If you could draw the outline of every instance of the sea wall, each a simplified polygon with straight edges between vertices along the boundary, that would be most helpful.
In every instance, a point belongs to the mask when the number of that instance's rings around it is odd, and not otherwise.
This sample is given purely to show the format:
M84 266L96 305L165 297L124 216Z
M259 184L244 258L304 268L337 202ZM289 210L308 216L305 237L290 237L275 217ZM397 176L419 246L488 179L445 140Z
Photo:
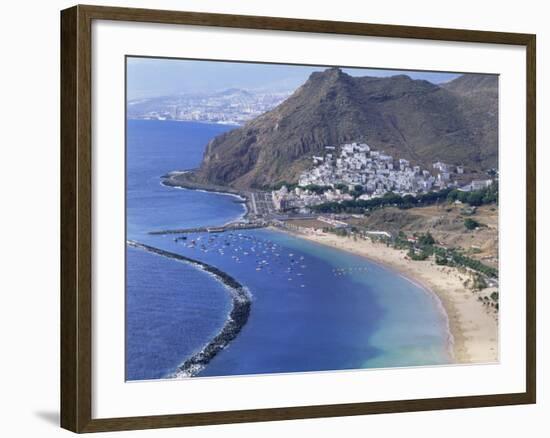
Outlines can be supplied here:
M161 178L163 185L167 186L198 190L228 194L233 194L245 198L243 192L237 189L227 186L211 184L194 180L193 175L193 170L187 171L174 171L164 175Z
M149 245L134 241L128 239L127 244L132 247L140 249L165 257L170 258L192 264L213 275L225 285L231 296L232 300L232 309L224 325L218 334L199 351L179 365L176 371L167 377L175 378L195 376L222 350L238 335L248 320L251 308L251 296L247 289L231 276L217 268L213 266L198 260L178 254L166 251Z

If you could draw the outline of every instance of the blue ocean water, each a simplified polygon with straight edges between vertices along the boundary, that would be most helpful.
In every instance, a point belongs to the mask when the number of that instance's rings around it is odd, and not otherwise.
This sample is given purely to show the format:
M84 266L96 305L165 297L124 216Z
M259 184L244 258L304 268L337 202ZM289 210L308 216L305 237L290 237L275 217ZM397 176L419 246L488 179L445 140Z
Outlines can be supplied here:
M127 238L209 263L226 272L248 288L253 298L249 320L237 337L201 371L200 376L215 376L442 364L449 362L446 320L432 295L399 274L356 255L303 240L278 231L264 229L220 234L192 234L186 240L175 242L172 236L149 235L152 230L222 224L243 214L243 207L233 196L165 187L160 184L160 176L170 171L193 168L199 164L206 143L213 137L232 127L188 122L151 121L129 121L127 132ZM227 291L214 278L190 265L129 247L127 252L126 347L127 380L166 378L181 363L204 346L222 327L231 307Z
M222 327L231 306L227 291L218 281L189 265L181 263L141 250L129 247L127 251L127 286L126 305L128 310L126 323L127 343L127 379L134 380L161 378L170 373L181 363L182 357L189 356L203 347L205 340L214 337Z

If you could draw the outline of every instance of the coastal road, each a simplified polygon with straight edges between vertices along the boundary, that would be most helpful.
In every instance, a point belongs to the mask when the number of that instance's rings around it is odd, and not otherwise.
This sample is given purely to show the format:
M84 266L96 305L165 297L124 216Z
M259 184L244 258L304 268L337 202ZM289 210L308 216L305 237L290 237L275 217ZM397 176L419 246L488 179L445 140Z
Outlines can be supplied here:
M258 215L257 204L256 205L255 193L251 192L249 194L249 198L251 201L251 205L253 214Z
M274 213L274 207L271 194L270 192L249 192L248 197L250 200L250 204L252 211L255 215L265 217L270 215Z

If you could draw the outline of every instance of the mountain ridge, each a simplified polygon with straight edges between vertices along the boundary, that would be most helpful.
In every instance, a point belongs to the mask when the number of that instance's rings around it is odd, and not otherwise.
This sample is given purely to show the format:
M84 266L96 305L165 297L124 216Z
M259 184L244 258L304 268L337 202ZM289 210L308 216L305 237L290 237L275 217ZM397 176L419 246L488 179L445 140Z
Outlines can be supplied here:
M210 141L206 148L201 166L186 177L194 182L241 188L261 188L285 181L295 182L301 172L311 166L311 156L322 154L326 145L337 145L351 141L365 141L375 150L382 150L396 158L404 158L425 168L431 168L431 163L441 160L451 164L462 164L476 172L496 166L498 155L498 78L486 75L465 75L440 86L424 80L414 80L405 75L386 77L352 77L335 67L324 71L312 73L306 82L278 106L248 122L240 128L224 133Z

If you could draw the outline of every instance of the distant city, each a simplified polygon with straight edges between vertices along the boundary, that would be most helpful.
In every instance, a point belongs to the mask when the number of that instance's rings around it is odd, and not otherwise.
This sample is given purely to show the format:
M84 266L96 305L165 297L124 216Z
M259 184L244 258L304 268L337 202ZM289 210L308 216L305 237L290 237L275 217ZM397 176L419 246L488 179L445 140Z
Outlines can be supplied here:
M173 96L132 100L128 102L128 117L132 119L167 120L192 121L240 125L274 108L286 99L291 93L290 91L282 92L257 92L239 89L230 89L219 92L203 94L183 94Z

